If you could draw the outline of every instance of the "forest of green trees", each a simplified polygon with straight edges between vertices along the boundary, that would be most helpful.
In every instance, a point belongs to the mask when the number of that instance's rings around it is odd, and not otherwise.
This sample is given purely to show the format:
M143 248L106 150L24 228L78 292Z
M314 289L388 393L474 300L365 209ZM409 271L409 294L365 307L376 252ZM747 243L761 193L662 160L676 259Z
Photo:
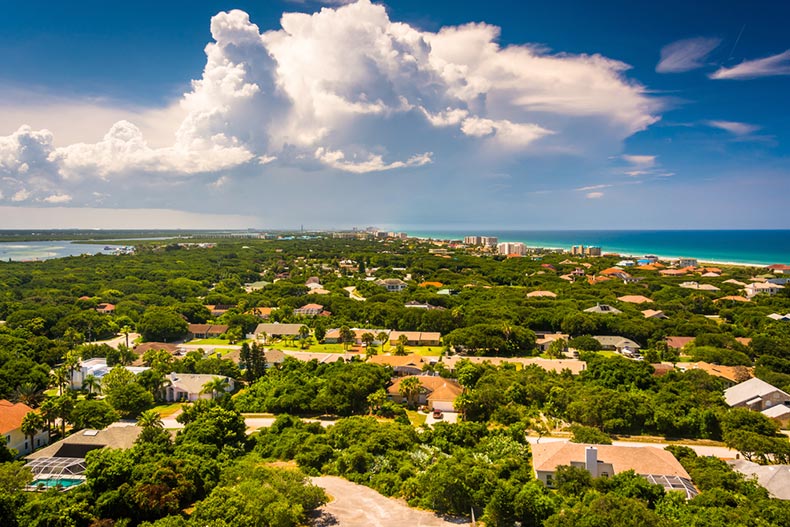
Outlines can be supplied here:
M760 463L790 463L790 443L773 421L756 412L727 407L721 393L733 383L697 370L656 375L650 362L704 361L724 365L753 367L756 376L790 392L790 324L768 318L767 314L790 312L790 289L744 302L713 300L740 292L725 279L750 280L764 269L728 266L719 278L705 279L722 290L711 292L679 288L683 280L631 269L640 283L569 281L559 277L579 267L557 253L539 259L501 257L460 250L445 258L429 254L430 243L414 240L383 241L320 238L280 240L219 240L209 249L166 241L140 242L134 255L69 257L43 262L0 262L0 398L24 402L39 411L41 425L56 439L81 428L101 428L120 418L139 419L146 429L131 451L99 450L88 455L88 482L67 492L22 492L31 475L0 446L0 516L11 526L74 526L299 525L328 498L304 476L331 473L407 500L411 505L444 513L482 517L486 525L790 525L790 508L716 459L697 457L687 449L672 447L702 493L688 502L627 472L607 480L591 480L586 472L570 469L559 474L557 490L545 489L533 476L526 436L566 425L578 442L607 443L614 436L643 435L716 441ZM180 357L154 349L137 358L132 341L114 348L96 341L139 332L143 341L172 342L185 338L188 323L227 324L227 342L240 340L262 320L253 313L256 307L274 308L268 321L305 323L312 335L303 345L314 347L329 328L350 327L442 332L443 342L434 353L506 357L539 355L538 332L565 332L587 366L582 375L460 361L452 371L439 364L428 369L458 380L464 390L456 403L462 422L415 429L402 406L386 401L391 369L359 361L322 364L292 359L269 369L258 344L243 343L240 363L194 350ZM172 372L224 375L235 379L239 393L187 407L181 418L185 426L174 438L148 410L161 401L167 375ZM140 360L152 369L135 376L117 367L101 382L70 391L66 382L80 360L104 356L112 367ZM647 361L636 361L601 352L592 335L617 335L637 341ZM241 412L279 414L274 425L247 438ZM668 319L645 319L639 306L617 301L626 294L649 296ZM391 294L368 278L401 278L411 276L405 291ZM298 317L292 310L314 301L323 305L330 317ZM667 336L696 337L681 353L665 346ZM595 315L582 311L599 303L617 306L620 315ZM341 418L329 429L300 419L325 414ZM615 258L591 258L587 276L614 265ZM305 282L315 275L330 295L309 295ZM418 285L424 281L441 282L453 295ZM527 298L532 290L552 290L558 298ZM294 460L299 469L278 467L274 460ZM102 302L116 306L110 315L95 311ZM226 313L212 317L212 305L230 306ZM264 281L264 287L247 292L244 285ZM411 300L437 309L406 308ZM349 285L366 301L350 298Z

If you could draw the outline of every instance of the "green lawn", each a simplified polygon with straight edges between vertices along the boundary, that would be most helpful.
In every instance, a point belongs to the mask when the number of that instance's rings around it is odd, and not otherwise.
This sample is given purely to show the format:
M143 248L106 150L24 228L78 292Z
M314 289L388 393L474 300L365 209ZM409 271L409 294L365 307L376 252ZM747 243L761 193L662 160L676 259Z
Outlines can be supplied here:
M411 410L406 410L407 415L410 421L413 426L418 427L422 426L425 422L427 418L427 415Z
M161 418L166 418L172 415L176 412L182 407L182 403L173 403L169 404L165 404L157 405L151 409L155 411L159 414Z

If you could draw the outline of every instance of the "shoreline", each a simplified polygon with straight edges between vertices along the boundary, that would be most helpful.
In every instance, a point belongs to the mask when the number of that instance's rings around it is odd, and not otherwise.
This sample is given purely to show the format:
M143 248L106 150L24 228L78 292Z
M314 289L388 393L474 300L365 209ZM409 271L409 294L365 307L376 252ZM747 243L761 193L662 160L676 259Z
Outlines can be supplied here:
M685 258L691 258L696 259L699 265L706 264L713 264L721 266L757 268L765 268L769 266L780 262L765 263L755 262L742 262L701 258L693 255L675 256L664 255L651 252L647 252L641 255L631 254L613 249L605 250L605 247L601 246L602 254L617 254L619 257L627 259L638 259L643 257L648 254L657 257L659 261L662 261ZM527 242L519 240L503 240L511 243L518 242L523 243L528 247L539 247L552 251L563 250L565 256L572 257L577 257L580 255L571 255L568 247L558 246L551 246ZM446 242L456 240L456 238L451 238L409 235L409 237L423 241L429 241L433 240Z

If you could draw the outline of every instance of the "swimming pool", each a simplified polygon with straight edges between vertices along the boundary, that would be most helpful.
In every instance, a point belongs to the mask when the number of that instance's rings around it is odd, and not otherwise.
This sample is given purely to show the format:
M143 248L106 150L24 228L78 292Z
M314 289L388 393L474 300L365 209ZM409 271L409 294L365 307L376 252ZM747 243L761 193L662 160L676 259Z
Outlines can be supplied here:
M35 488L44 488L44 489L61 487L65 489L78 485L85 482L85 479L79 478L72 478L65 477L61 478L41 479L34 479L29 486Z

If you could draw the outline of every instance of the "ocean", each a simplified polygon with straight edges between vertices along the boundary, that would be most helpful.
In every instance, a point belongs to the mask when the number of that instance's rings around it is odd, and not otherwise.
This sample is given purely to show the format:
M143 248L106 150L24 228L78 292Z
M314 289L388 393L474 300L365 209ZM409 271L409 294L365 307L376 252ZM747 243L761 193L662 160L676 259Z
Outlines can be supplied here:
M111 251L104 251L105 245L76 243L66 240L50 241L12 242L4 242L0 243L0 261L33 261L44 260L69 256L77 256L83 254L94 254L98 253L111 254Z
M790 264L790 230L649 230L645 231L629 230L606 230L602 231L584 230L547 231L505 230L475 231L429 231L407 230L410 236L439 239L461 239L469 235L494 236L501 242L522 242L529 246L536 247L570 249L572 245L600 246L604 252L635 256L641 256L650 254L666 258L689 257L708 262L767 265L777 263Z

